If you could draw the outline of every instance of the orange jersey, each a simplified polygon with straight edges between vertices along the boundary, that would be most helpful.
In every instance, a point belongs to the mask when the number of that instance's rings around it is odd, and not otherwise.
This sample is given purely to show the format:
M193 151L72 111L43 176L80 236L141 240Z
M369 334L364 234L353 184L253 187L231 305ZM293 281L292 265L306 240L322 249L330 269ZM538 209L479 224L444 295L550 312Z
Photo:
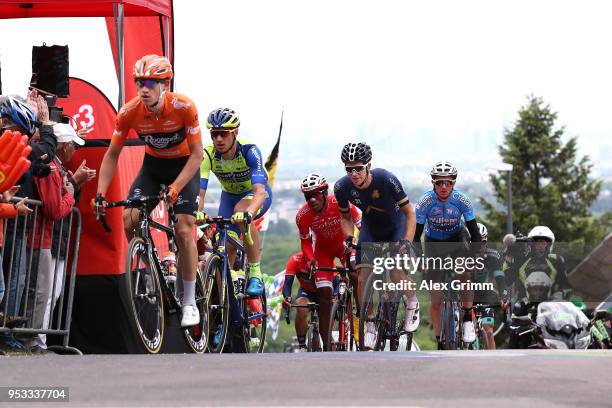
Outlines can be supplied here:
M201 134L196 106L190 99L185 96L170 92L164 92L163 106L160 112L156 114L143 104L138 96L126 103L117 114L115 129L110 144L123 146L127 137L129 129L134 129L141 140L145 142L146 146L145 150L146 154L163 159L173 159L191 155L189 144L201 141Z

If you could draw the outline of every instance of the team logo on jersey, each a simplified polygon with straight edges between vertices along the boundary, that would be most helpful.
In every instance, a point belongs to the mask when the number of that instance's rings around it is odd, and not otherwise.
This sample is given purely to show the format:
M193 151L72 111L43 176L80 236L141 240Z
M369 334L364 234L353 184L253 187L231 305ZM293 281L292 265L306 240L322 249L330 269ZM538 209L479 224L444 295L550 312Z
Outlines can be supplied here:
M380 197L380 193L378 189L375 189L372 193L372 199L379 199Z
M188 103L180 102L175 96L171 101L171 103L174 107L176 109L187 109L190 105L190 103Z
M360 205L362 205L362 203L360 199L356 199L355 198L354 203L359 206Z
M355 190L351 190L351 195L354 197L358 197L359 195L359 193Z
M451 208L447 208L446 213L452 215L453 213L453 209Z
M437 208L432 211L432 215L440 215L442 213L442 209L438 208Z

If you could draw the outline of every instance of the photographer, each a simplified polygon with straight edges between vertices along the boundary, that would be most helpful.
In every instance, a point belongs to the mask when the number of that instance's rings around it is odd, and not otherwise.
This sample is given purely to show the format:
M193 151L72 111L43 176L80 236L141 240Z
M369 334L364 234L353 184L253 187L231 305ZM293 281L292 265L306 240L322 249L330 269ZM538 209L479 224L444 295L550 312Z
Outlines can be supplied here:
M567 297L570 291L566 273L565 261L563 257L552 252L555 241L554 233L546 226L536 226L529 233L527 237L516 237L510 234L503 239L507 249L503 268L509 284L515 284L516 298L521 299L527 297L526 282L530 274L539 271L546 273L552 282L552 293L551 298L555 300L561 300Z

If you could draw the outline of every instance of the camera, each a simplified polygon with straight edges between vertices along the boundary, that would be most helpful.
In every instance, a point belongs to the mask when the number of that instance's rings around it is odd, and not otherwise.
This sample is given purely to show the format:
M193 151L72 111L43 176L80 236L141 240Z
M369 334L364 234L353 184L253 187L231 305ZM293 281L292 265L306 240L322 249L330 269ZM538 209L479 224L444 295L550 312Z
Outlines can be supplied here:
M63 113L63 108L56 106L57 96L55 95L50 95L45 95L45 100L47 104L49 112L49 120L56 123L68 123L67 119Z

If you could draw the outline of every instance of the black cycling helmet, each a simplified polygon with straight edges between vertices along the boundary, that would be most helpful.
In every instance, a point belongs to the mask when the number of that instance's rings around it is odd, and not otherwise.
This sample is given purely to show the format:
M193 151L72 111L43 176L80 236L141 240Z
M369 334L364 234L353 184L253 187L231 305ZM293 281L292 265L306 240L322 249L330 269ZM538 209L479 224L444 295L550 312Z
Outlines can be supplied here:
M360 142L356 143L351 142L347 144L343 147L341 155L341 159L343 163L352 162L361 162L365 164L369 163L372 158L372 154L370 146L365 143Z

